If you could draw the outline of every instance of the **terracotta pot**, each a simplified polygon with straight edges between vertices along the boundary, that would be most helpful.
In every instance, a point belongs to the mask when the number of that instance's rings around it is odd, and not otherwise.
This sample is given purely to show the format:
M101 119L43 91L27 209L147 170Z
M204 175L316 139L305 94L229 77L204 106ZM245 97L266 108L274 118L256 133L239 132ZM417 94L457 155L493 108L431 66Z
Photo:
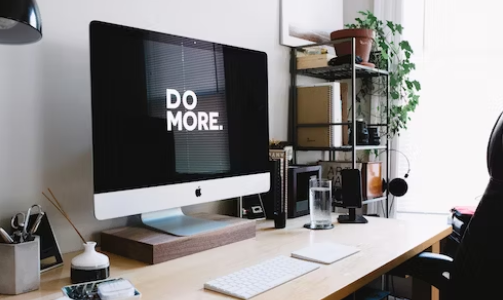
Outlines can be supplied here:
M331 40L333 40L356 37L356 55L361 57L364 63L367 63L372 49L373 41L375 34L373 30L369 29L345 29L341 30L338 30L331 33ZM342 43L334 44L337 56L351 55L351 41Z

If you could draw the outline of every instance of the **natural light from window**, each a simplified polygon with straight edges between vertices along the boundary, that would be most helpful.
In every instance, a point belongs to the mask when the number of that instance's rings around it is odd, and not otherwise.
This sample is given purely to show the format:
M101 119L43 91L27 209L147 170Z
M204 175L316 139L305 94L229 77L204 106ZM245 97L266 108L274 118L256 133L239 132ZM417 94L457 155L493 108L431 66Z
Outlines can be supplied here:
M403 24L405 28L404 39L409 40L416 52L415 60L418 70L414 76L422 83L422 89L420 102L408 130L401 134L398 148L408 156L411 162L411 171L408 181L410 190L404 197L394 199L398 212L436 212L447 213L454 205L476 204L476 198L482 194L488 181L486 162L486 152L489 135L498 116L503 110L503 40L499 31L503 6L503 2L486 0L473 1L469 0L425 0L417 1L404 1L405 8ZM407 169L407 163L401 156L397 156L399 175L403 176Z

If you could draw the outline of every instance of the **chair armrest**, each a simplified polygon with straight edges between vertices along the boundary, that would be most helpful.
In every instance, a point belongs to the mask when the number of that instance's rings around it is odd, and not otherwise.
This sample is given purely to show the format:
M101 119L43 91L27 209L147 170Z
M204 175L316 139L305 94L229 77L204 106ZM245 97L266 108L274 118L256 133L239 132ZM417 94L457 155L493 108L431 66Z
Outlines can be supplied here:
M425 271L436 273L442 273L446 272L450 273L452 269L453 265L453 259L446 255L434 253L427 252L423 252L412 259L418 264L422 266L420 267Z
M445 255L427 252L424 252L412 258L408 261L391 272L392 274L409 275L424 281L441 290L446 290L449 286L449 276L453 266L453 259L450 257Z

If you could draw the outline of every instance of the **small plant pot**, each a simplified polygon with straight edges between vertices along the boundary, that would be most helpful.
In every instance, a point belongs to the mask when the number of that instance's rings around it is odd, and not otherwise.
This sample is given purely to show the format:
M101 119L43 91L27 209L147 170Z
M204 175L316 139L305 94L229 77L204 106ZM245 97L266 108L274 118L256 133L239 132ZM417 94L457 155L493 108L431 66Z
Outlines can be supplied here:
M331 40L335 40L356 37L356 55L362 58L362 64L369 64L369 60L375 34L374 30L368 29L345 29L341 30L338 30L331 33ZM334 45L337 56L351 55L352 51L351 41L340 43Z

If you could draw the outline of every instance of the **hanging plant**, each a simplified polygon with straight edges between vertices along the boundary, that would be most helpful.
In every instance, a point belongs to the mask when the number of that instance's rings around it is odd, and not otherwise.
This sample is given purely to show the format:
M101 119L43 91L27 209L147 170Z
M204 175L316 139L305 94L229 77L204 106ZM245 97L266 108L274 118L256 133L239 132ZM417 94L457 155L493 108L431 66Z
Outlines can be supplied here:
M396 24L391 21L382 21L369 11L359 11L360 17L355 19L355 23L345 25L346 28L353 29L370 29L375 31L375 37L373 47L373 54L370 61L380 69L386 69L390 72L388 93L390 98L390 138L401 132L399 131L407 129L407 123L411 120L410 113L414 112L419 102L419 93L421 86L417 80L410 79L410 72L415 69L415 64L410 60L414 52L408 41L403 40L397 44L394 41L396 36L400 36L403 32L403 28L401 24ZM386 96L386 78L381 76L376 79L368 78L363 78L361 88L357 95L359 99L368 95ZM387 104L385 97L380 97L379 109L381 117L385 119Z

